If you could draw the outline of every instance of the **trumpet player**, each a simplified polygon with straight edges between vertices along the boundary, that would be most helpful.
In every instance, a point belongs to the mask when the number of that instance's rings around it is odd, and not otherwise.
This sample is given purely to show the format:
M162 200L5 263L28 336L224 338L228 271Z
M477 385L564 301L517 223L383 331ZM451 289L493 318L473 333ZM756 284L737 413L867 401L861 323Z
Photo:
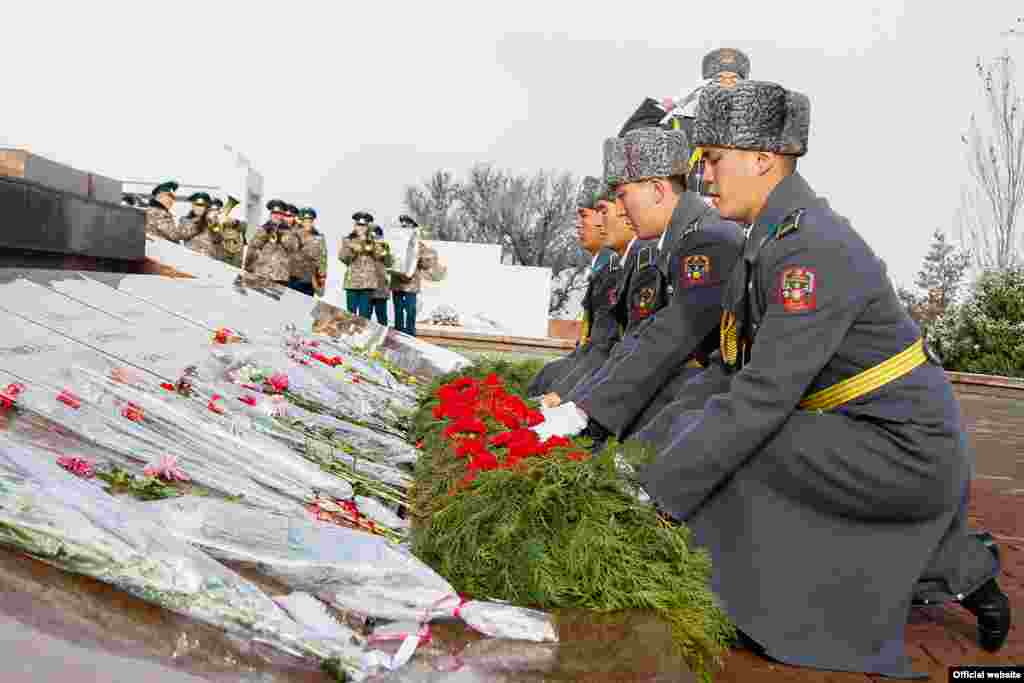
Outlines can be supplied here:
M308 296L322 295L326 277L326 245L323 237L314 225L317 215L313 208L305 208L297 212L300 220L300 227L295 230L300 244L299 248L291 257L291 276L289 287Z
M286 214L289 206L280 200L272 200L266 205L271 217L259 230L250 244L246 260L246 269L261 277L271 280L287 287L290 280L290 265L291 255L299 249L298 235L286 225Z
M209 194L204 192L197 192L188 197L191 204L191 211L179 220L178 231L186 247L196 252L214 258L219 248L214 236L210 231L209 210L212 200Z
M392 262L390 251L383 242L376 239L370 230L374 220L372 215L366 212L358 212L353 215L354 226L352 231L342 242L339 252L339 260L347 266L344 284L349 312L370 319L371 315L371 302L374 290L378 288L378 262L389 266Z
M208 220L210 224L210 230L218 247L211 256L216 259L235 267L241 268L242 253L247 242L246 233L247 226L244 222L231 217L231 212L240 202L233 197L228 196L227 206L218 198L213 199L207 213Z

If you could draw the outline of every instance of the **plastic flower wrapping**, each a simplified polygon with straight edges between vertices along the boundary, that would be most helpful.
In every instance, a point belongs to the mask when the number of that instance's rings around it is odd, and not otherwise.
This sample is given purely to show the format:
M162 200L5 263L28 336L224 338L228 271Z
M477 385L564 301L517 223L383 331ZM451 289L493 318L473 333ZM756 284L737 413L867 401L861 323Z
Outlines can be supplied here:
M451 584L409 551L409 490L419 452L409 438L409 427L420 402L419 379L375 351L287 330L197 347L190 363L173 378L94 357L35 377L15 376L0 364L0 382L14 387L3 392L7 428L0 438L0 544L68 571L96 578L160 607L300 658L331 665L352 681L362 680L375 671L400 670L428 638L432 621L458 619L487 637L544 643L558 639L552 620L545 612L459 595ZM291 593L270 596L218 560L249 563ZM358 632L334 621L329 629L322 610L329 608L379 626ZM397 358L414 370L430 366L429 347L416 343ZM379 647L391 641L402 643L398 653L384 653ZM435 374L453 369L446 352Z

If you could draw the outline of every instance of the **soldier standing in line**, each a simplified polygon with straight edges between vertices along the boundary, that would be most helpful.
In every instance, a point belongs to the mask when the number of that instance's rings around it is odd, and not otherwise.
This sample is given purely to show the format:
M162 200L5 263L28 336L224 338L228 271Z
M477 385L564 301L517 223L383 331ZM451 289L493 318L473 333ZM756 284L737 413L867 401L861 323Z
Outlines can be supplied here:
M285 217L288 205L280 200L271 200L267 205L270 217L253 238L248 252L246 268L256 275L286 286L290 279L290 265L291 255L299 249L298 235L286 226Z
M388 316L387 307L391 297L390 284L390 273L389 268L393 263L393 256L390 251L390 245L383 238L383 229L378 225L374 225L372 231L378 245L386 254L386 258L377 260L378 285L371 298L371 311L376 316L378 323L386 327L388 323Z
M403 215L398 219L401 226L414 231L414 238L418 243L418 256L416 270L410 278L398 273L391 273L391 283L395 312L395 329L412 336L416 335L417 298L421 288L421 281L424 277L432 281L442 281L447 275L446 267L440 263L436 250L426 245L420 238L418 224L409 215Z
M581 248L591 257L586 290L582 300L583 315L582 328L575 349L568 355L549 362L537 373L527 390L530 396L537 396L548 392L556 383L573 375L592 351L598 354L606 353L618 338L618 325L611 313L614 303L610 295L617 281L608 251L603 248L603 216L596 210L596 203L607 190L605 183L597 178L588 175L581 182L576 194L576 225L577 239Z
M289 288L312 297L317 294L316 282L325 250L324 238L314 226L316 215L315 209L307 208L298 213L302 219L301 226L295 230L300 246L291 256Z
M372 294L378 288L378 269L377 262L391 255L379 249L371 230L373 216L366 212L358 212L353 215L354 226L352 231L342 242L339 252L339 260L347 266L344 282L347 300L348 312L370 319Z
M189 198L191 205L190 213L179 220L179 231L184 236L186 247L196 252L212 258L218 258L220 250L220 236L209 229L213 226L209 219L209 210L212 200L209 194L204 192L193 193Z
M147 234L173 241L180 241L178 229L172 210L176 199L176 193L179 187L178 183L174 181L168 181L156 186L152 191L152 197L145 211L146 215L145 230Z
M639 477L657 507L687 525L712 558L714 588L737 627L774 659L791 665L908 678L916 675L905 652L905 631L910 603L957 601L977 618L981 647L994 652L1004 645L1010 626L1010 604L998 585L999 554L991 537L967 531L967 499L973 461L962 426L960 408L947 376L925 347L919 329L899 302L883 264L849 223L818 196L796 169L797 158L807 153L810 100L773 83L743 80L732 88L710 86L702 92L694 132L704 178L717 187L714 202L723 216L750 225L740 266L731 273L722 302L720 360L730 377L727 390L709 397L699 410L677 411L668 443Z
M210 230L214 235L218 245L217 253L215 258L235 267L241 268L242 253L247 242L246 232L247 228L245 223L230 216L229 211L225 213L223 201L214 197L207 215L211 226Z

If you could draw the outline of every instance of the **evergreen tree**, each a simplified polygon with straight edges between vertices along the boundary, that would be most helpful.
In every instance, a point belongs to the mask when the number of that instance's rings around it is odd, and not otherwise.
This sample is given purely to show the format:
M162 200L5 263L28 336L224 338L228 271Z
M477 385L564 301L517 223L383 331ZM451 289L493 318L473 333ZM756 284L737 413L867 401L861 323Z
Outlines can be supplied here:
M933 234L933 242L914 283L923 294L929 307L936 309L932 318L942 314L948 306L955 302L964 278L965 273L970 264L970 255L949 242L943 232L937 229Z

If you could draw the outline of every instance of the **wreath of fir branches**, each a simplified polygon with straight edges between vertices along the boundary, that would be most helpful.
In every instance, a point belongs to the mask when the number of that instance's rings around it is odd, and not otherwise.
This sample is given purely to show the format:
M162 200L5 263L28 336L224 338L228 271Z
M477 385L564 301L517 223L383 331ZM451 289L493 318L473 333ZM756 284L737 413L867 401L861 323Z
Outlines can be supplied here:
M497 599L548 610L586 609L604 612L635 609L653 610L671 625L674 645L694 672L708 682L736 633L709 586L711 566L708 554L692 545L688 529L665 521L650 504L639 501L629 467L649 462L652 454L635 442L613 443L599 455L578 461L564 456L590 444L577 439L567 448L554 449L549 456L525 459L523 467L479 472L470 484L465 483L466 461L455 454L452 442L443 432L449 420L434 418L437 388L463 376L482 380L492 372L504 379L506 392L522 391L539 366L489 360L436 380L423 397L414 421L414 434L422 451L410 497L415 510L412 537L414 553L452 583L459 592L483 599ZM485 418L491 434L507 429Z

